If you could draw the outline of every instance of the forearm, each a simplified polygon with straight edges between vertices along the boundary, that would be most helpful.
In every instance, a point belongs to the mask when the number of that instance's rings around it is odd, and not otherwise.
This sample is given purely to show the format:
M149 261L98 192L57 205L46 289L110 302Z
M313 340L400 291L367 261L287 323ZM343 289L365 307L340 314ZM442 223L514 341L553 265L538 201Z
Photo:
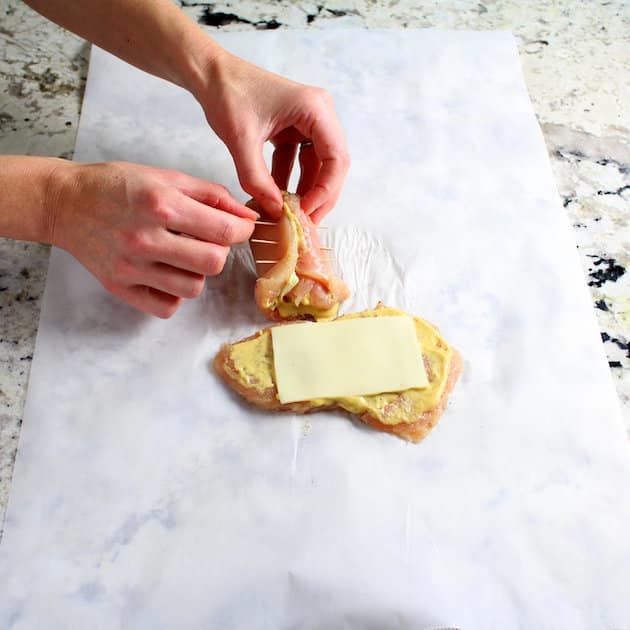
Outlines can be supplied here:
M33 241L52 242L54 227L55 206L59 188L58 184L63 174L72 164L63 159L16 156L0 156L0 236L16 239Z
M26 0L31 7L46 17L143 70L172 82L194 92L198 91L198 83L204 80L207 68L212 59L222 49L170 0L48 0Z

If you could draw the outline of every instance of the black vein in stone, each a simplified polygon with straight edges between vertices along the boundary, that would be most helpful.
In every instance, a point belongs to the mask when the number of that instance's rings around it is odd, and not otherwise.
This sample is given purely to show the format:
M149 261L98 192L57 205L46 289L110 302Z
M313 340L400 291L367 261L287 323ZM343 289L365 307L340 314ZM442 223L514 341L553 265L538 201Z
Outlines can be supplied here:
M307 23L312 23L320 14L323 8L323 6L318 4L317 8L317 12L314 14L308 14L307 17Z
M323 10L330 16L335 17L343 17L349 15L355 15L360 16L359 10L354 9L350 9L346 10L342 9L334 9L326 8L322 5L317 5L317 12L313 14L307 14L307 23L311 23L320 16Z
M205 7L198 19L198 21L202 24L219 28L226 25L236 23L240 23L253 25L257 30L273 30L279 28L282 24L275 19L265 20L260 20L255 22L239 16L233 13L217 12L213 12L213 4Z
M612 191L600 190L597 191L597 195L601 196L608 195L619 196L625 199L625 194L630 192L630 185L624 185L617 189Z
M558 149L554 151L554 157L564 161L574 160L578 162L588 158L583 152L578 150L562 149Z
M595 163L604 166L613 165L618 169L620 173L625 174L630 174L630 166L612 158L602 158Z
M630 357L630 343L621 340L615 337L611 337L607 332L603 332L599 334L601 334L602 342L607 343L605 342L610 342L616 345L617 347L626 352L626 356Z
M589 268L589 276L593 279L588 282L589 286L601 287L606 282L615 282L626 273L626 269L613 258L605 258L594 255L590 255L590 257L595 259L593 263L594 266L600 268L593 270L593 266Z

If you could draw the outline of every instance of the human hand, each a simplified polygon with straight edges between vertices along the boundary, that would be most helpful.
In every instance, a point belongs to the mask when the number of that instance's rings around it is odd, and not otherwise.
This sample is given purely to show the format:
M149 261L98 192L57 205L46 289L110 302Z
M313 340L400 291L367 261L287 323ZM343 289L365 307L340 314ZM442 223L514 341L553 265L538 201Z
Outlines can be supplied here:
M223 268L230 245L247 240L252 233L257 214L236 201L224 187L174 171L121 162L110 162L99 164L67 163L52 175L49 197L50 213L50 242L74 255L110 292L140 310L164 318L170 317L177 309L184 298L195 298L202 292L206 275L218 275Z
M204 109L209 124L226 145L232 155L242 188L258 201L270 216L279 217L282 206L281 189L286 190L293 165L299 148L300 177L297 192L302 198L302 207L316 224L333 208L340 193L350 161L342 130L336 115L331 95L324 90L300 84L261 69L221 49L215 54L209 67L207 80L195 94ZM263 145L268 139L275 145L271 175L263 158Z

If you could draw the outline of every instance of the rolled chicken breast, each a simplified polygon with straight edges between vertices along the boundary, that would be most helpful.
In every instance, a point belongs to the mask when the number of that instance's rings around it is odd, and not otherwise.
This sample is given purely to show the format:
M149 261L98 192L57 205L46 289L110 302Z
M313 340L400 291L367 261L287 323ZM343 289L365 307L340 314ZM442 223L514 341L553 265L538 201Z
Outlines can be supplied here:
M250 240L250 246L255 259L258 277L255 289L255 300L262 312L271 320L298 319L326 320L336 316L340 305L349 295L348 287L334 272L326 252L322 251L316 226L300 207L300 196L283 192L284 208L282 217L276 222L266 222L257 225ZM260 211L253 200L247 205Z

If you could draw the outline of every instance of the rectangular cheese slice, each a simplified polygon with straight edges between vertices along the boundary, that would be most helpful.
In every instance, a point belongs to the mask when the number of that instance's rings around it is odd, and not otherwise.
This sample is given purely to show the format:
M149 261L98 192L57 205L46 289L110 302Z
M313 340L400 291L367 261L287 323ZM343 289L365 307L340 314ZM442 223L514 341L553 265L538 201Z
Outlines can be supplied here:
M287 403L321 398L344 397L402 391L407 389L427 387L428 383L420 346L412 318L401 316L355 318L323 323L306 323L278 326L271 329L276 383L280 403Z

